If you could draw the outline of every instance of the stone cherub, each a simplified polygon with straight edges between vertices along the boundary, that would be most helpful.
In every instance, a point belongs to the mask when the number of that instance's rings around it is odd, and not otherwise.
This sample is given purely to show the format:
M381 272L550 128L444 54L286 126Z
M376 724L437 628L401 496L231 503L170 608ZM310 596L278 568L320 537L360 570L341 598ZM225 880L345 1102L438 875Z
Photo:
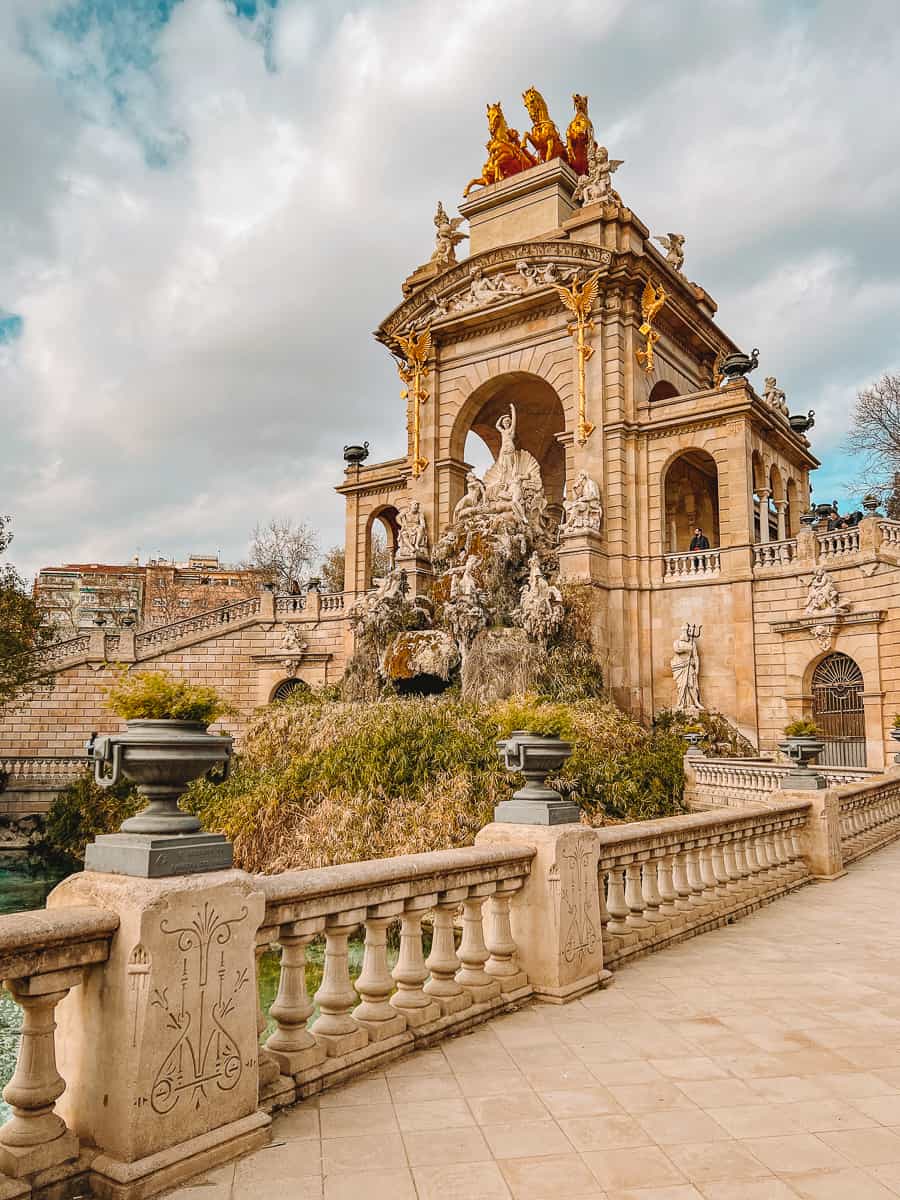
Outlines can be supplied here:
M832 578L826 568L819 566L815 569L809 584L805 612L809 614L824 612L842 613L848 611L849 605L841 602L839 592Z
M653 236L655 240L666 250L666 262L677 271L681 272L684 261L684 246L686 238L683 234L671 232L664 236Z
M420 558L426 556L428 552L428 534L424 514L421 509L420 501L413 500L407 509L400 512L397 517L399 527L396 552L398 558Z
M456 263L455 247L463 240L467 239L468 235L459 231L459 226L463 223L464 217L450 218L443 208L442 202L439 201L434 219L434 223L436 230L436 244L435 249L431 257L431 261L441 266L448 267Z
M588 168L587 173L579 177L573 197L584 205L595 203L621 204L620 198L611 185L611 176L626 160L609 160L607 147L594 144L588 147Z
M764 391L764 399L770 406L787 415L789 411L786 399L785 392L777 386L777 382L775 377L770 376L765 378Z
M582 469L577 474L571 488L571 494L563 502L564 518L560 528L560 536L583 530L599 531L603 513L599 485Z

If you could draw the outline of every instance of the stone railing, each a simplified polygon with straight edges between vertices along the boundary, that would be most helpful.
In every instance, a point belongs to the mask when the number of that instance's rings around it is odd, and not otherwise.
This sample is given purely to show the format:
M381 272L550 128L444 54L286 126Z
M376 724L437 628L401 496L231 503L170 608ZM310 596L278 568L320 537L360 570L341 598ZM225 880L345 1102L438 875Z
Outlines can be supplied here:
M880 522L878 526L882 544L886 544L891 546L900 547L900 522L896 521L885 520Z
M282 615L289 613L295 613L304 611L307 606L307 598L305 593L298 594L278 595L275 599L275 613Z
M721 562L719 549L664 555L664 565L663 578L665 582L712 578L720 574Z
M344 607L344 593L333 593L331 594L323 594L321 597L321 609L325 612L332 612L343 611Z
M44 661L50 663L87 654L91 646L91 637L89 633L71 638L51 645L44 651L43 656Z
M900 836L900 778L892 778L868 785L858 786L840 790L840 836L844 864L855 861Z
M753 567L758 568L772 568L792 564L797 556L797 539L783 540L756 544L752 547L753 555Z
M764 801L767 796L781 788L783 778L790 768L788 764L762 760L711 758L699 755L688 755L685 761L686 782L685 801L688 807L733 807L748 803ZM871 768L817 767L816 770L825 776L831 786L863 782L879 773Z
M86 769L88 762L86 757L77 757L8 756L0 758L0 792L27 784L59 786L74 779Z
M728 813L703 813L598 830L601 913L605 967L613 966L629 958L731 921L805 881L811 876L804 854L810 803L781 802L771 807L750 807Z
M261 601L259 596L253 597L178 621L157 627L137 634L134 639L136 652L171 642L175 642L201 631L249 619L260 612Z
M817 533L818 549L819 558L831 558L857 552L860 547L860 531L858 527L823 533Z

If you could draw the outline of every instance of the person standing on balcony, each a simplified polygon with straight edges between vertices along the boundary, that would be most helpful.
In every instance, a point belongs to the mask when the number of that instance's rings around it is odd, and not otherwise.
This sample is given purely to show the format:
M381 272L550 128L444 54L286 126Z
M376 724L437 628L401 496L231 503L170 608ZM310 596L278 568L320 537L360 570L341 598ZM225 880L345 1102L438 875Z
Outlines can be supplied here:
M707 551L710 547L710 542L699 526L694 528L694 533L689 548L690 551Z

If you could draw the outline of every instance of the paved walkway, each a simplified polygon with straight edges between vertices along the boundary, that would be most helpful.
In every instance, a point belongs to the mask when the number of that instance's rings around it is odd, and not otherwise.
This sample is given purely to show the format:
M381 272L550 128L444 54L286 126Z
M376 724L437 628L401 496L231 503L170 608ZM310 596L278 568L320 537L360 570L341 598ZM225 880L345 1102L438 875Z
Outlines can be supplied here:
M533 1005L275 1117L273 1145L176 1193L179 1200L478 1200L602 1200L872 1200L900 1196L900 843L859 862L841 881L804 888L744 920L622 968L611 988L565 1007Z

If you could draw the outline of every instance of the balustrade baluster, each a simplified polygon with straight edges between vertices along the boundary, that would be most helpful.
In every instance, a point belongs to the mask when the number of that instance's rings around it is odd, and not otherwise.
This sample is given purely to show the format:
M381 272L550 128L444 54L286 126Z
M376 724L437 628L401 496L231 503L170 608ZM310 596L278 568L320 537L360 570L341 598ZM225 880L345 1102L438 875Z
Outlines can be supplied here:
M692 849L685 852L687 868L687 879L691 891L690 902L695 909L699 907L706 908L708 901L704 896L705 886L701 873L699 849Z
M522 887L522 880L506 880L499 884L497 892L488 900L487 932L485 940L490 956L485 964L485 972L499 983L502 995L508 996L528 986L527 975L520 969L517 959L517 948L511 932L510 911L512 895Z
M721 842L714 842L710 848L710 858L712 875L715 881L715 894L722 899L727 899L729 895L727 884L729 880L724 861L724 849Z
M707 844L699 849L699 875L703 884L702 899L708 904L715 904L719 901L717 880L714 872L712 846Z
M500 986L497 980L488 975L484 968L489 956L489 952L485 943L483 927L483 909L486 897L496 891L496 883L474 885L469 890L469 894L463 901L463 930L458 955L461 964L456 974L456 981L464 987L476 1003L483 1003L500 995Z
M55 1103L67 1086L58 1071L55 1050L55 1007L82 978L81 968L55 971L42 975L7 981L5 985L23 1011L23 1021L14 1075L3 1090L3 1097L12 1110L12 1115L0 1129L0 1173L16 1178L56 1166L79 1156L78 1139L55 1110Z
M258 1046L257 1054L258 1062L258 1098L262 1107L272 1107L266 1103L282 1090L279 1085L280 1075L280 1065L275 1055L265 1048ZM270 949L275 933L273 929L259 930L257 944L255 948L256 968L257 1034L260 1039L267 1028L267 1022L262 1007L259 985L259 970L262 957Z
M443 1015L455 1013L471 1006L472 998L455 979L460 964L455 947L454 919L460 903L468 894L468 888L456 888L440 894L438 903L433 910L433 925L432 950L426 962L430 976L424 987L424 991L440 1008Z
M692 912L696 906L693 896L693 892L688 873L688 863L687 852L682 850L675 853L673 860L672 881L677 897L675 904L677 910L683 912Z
M598 867L598 893L600 913L601 929L602 934L606 932L610 921L610 914L607 905L606 894L607 886L606 873L602 867Z
M646 921L653 923L665 920L665 916L661 911L662 898L658 889L658 868L656 860L648 860L642 866L642 890L644 905L644 916Z
M629 863L625 869L625 898L629 913L625 921L629 929L647 929L648 923L643 917L644 908L644 901L642 889L641 870L641 863Z
M358 1025L351 1013L358 996L350 981L348 954L348 938L366 918L366 910L362 908L327 917L325 929L326 941L323 981L314 998L321 1012L310 1030L331 1056L342 1055L365 1046L369 1039L367 1030Z
M321 1064L326 1056L325 1047L319 1044L307 1028L307 1023L314 1010L307 988L306 971L306 948L324 928L324 917L283 926L277 938L282 948L278 991L269 1013L276 1024L276 1030L264 1044L276 1061L282 1074L293 1076Z
M609 868L608 878L607 907L610 915L610 919L607 927L609 933L620 935L627 933L628 929L627 919L629 915L629 907L626 901L622 867Z
M394 982L388 967L386 933L387 928L403 911L403 901L394 901L372 906L368 909L365 924L366 930L362 970L354 985L362 1000L353 1013L353 1018L368 1034L370 1041L380 1041L404 1033L407 1024L405 1016L389 1003L389 998L394 989Z
M722 844L722 866L726 879L726 886L729 897L735 900L739 900L743 893L741 871L738 861L737 854L738 843L734 840L730 839Z
M441 1008L426 995L423 986L428 977L428 970L425 964L422 942L422 919L424 914L437 903L437 895L427 895L407 899L401 919L400 944L398 960L392 974L398 989L388 1002L405 1016L408 1026L416 1028L438 1019L441 1015Z
M670 854L657 860L657 887L660 898L660 913L664 919L674 916L677 912L677 892L673 883L674 856Z

